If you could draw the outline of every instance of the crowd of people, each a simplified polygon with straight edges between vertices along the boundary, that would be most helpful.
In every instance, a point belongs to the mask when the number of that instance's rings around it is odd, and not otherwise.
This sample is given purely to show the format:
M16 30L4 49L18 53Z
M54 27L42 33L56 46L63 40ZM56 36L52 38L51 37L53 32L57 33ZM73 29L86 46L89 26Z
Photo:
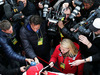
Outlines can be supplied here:
M84 71L85 66L84 65L88 63L88 67L91 67L87 75L100 75L100 50L99 52L100 46L100 5L99 1L97 4L96 0L1 0L0 3L0 75L22 75L23 72L27 71L27 65L31 65L31 62L35 62L37 64L41 63L44 67L48 65L51 66L43 72L41 72L45 75L49 75L47 71L52 71L51 67L52 68L56 62L58 67L59 71L65 74L72 74L70 73L77 75L86 75ZM82 28L83 25L85 30L86 29L90 29L88 33L83 33L87 30L83 31ZM52 47L54 50L52 55L50 54ZM59 15L60 16L62 17L60 19Z

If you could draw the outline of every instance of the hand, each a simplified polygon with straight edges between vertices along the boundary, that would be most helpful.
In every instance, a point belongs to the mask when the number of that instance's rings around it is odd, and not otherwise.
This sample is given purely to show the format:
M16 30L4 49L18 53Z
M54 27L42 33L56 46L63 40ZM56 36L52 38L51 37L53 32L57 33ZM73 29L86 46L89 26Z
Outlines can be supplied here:
M89 48L92 46L92 43L87 39L88 38L83 35L79 35L79 41L83 43L84 44Z
M77 66L83 63L85 63L85 61L83 60L74 60L76 61L72 62L71 66Z
M29 64L33 61L35 60L27 58L24 60L27 61Z
M45 71L44 70L43 75L48 75L48 73L49 72Z
M39 61L37 57L34 58L34 59L37 65L38 63L39 65Z
M55 65L54 64L53 62L49 62L51 63L49 64L51 68Z
M72 3L73 7L77 7L76 6L73 0Z
M17 4L19 1L22 1L24 5L24 8L26 6L27 2L26 0L17 0Z
M25 66L21 66L23 67L20 67L20 71L23 72L27 71L25 70Z
M41 2L38 3L39 8L43 9L43 4L42 6Z
M81 15L80 11L77 16L76 14L76 17L80 17Z
M69 3L63 3L63 8L67 8L69 5Z
M87 44L91 42L87 39L87 37L83 35L79 35L79 41L86 45L89 45Z
M77 29L71 28L70 31L73 32L77 32L78 31L78 27Z
M59 21L58 24L59 28L61 28L61 30L64 26L63 22L61 21Z

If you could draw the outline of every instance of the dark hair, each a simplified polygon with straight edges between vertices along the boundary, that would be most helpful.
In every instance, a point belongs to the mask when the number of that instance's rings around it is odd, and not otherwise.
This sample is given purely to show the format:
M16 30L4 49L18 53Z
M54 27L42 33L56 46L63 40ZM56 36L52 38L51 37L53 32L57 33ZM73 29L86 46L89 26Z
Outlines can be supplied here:
M7 20L2 20L0 23L0 29L2 30L6 30L10 29L11 25L11 23Z
M32 15L29 20L30 24L34 23L32 24L36 25L40 24L44 21L43 20L39 15Z
M84 4L85 3L91 4L90 5L94 3L94 0L83 0Z

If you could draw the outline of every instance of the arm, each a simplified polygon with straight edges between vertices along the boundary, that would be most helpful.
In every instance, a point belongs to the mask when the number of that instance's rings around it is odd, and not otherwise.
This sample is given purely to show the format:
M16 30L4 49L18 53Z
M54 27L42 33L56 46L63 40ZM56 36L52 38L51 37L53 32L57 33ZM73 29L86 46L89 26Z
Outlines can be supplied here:
M88 52L89 52L93 54L100 52L99 51L99 49L87 39L87 37L83 35L79 35L79 41L81 42L88 47ZM98 41L99 41L99 40L98 39ZM99 43L98 42L98 44L99 44Z
M25 72L25 66L20 67L11 69L7 69L6 67L1 64L0 65L0 74L7 75L14 75L18 73Z
M50 62L54 62L54 64L57 60L58 54L59 51L57 47L56 47L52 55L51 56Z
M77 75L83 75L83 73L84 63L78 65L78 70ZM75 57L79 60L82 60L81 54L79 50L77 57Z
M0 74L7 75L13 75L17 73L21 72L20 69L21 68L9 69L8 69L1 64L0 65Z
M36 56L36 55L33 48L32 47L29 41L28 40L28 36L27 38L25 30L21 28L20 32L20 36L22 43L22 44L27 55L31 58L35 58Z
M25 57L22 56L17 54L17 53L14 52L10 45L8 45L5 38L1 38L0 36L0 44L4 50L4 51L7 55L9 57L12 59L22 62L25 62Z
M55 65L54 64L57 60L57 54L58 50L57 52L57 46L56 48L51 56L50 63L51 64L49 64L51 68Z
M64 22L60 21L59 20L58 25L61 30L62 34L66 37L67 37L71 39L73 38L72 34L66 27L65 28L63 23Z

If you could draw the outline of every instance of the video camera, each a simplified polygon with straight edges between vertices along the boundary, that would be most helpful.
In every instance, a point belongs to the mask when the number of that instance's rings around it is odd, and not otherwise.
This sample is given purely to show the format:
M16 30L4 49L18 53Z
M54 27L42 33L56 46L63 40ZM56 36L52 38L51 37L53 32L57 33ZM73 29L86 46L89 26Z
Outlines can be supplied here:
M20 11L18 11L16 4L17 6L17 2L16 2L12 0L10 1L11 0L7 1L9 0L5 0L4 9L5 14L7 18L8 19L12 18L12 21L15 21L21 19L21 16L24 14L20 13Z
M50 16L50 18L48 17L49 24L48 29L49 35L51 35L55 36L57 34L58 30L58 24L57 26L58 21L63 21L65 17L65 15L60 15L59 16L60 12L56 12L54 11L53 10L52 15L48 15ZM51 17L52 17L52 18L51 19Z
M97 16L97 14L100 14L100 7L99 7L94 11L95 12L90 15L92 16L88 16L90 17L84 21L82 21L77 24L72 28L76 30L78 31L76 32L74 32L72 33L74 37L78 40L78 36L81 34L88 34L92 32L89 28L89 27L93 22L94 20ZM79 30L77 30L77 29L78 29Z

